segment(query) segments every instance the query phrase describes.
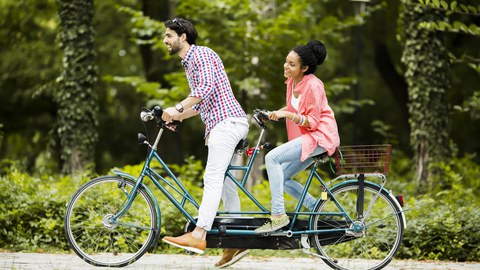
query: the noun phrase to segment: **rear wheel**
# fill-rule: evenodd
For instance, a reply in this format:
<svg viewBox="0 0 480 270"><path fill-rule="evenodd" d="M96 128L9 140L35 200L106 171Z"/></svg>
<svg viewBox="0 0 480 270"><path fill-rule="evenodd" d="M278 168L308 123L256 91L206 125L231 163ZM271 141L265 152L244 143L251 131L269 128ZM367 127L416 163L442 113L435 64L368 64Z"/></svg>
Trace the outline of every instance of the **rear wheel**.
<svg viewBox="0 0 480 270"><path fill-rule="evenodd" d="M385 190L381 190L378 186L366 182L364 189L364 220L355 220L357 215L356 206L359 185L357 181L333 188L332 192L339 203L354 221L354 223L350 222L343 216L325 215L315 215L312 220L311 229L318 230L327 228L338 228L347 230L335 233L323 234L317 234L312 237L313 244L319 254L326 257L322 260L334 269L356 270L363 269L380 269L386 266L392 259L399 247L403 237L404 226L401 211L394 201ZM335 204L329 199L318 204L315 212L340 212ZM370 211L366 213L370 206Z"/></svg>
<svg viewBox="0 0 480 270"><path fill-rule="evenodd" d="M80 258L95 266L120 267L133 263L144 254L155 239L157 216L154 202L145 189L139 188L136 196L130 208L120 217L115 221L111 220L125 205L135 185L134 181L116 176L104 176L92 180L81 187L74 195L68 204L65 219L65 230L69 244Z"/></svg>

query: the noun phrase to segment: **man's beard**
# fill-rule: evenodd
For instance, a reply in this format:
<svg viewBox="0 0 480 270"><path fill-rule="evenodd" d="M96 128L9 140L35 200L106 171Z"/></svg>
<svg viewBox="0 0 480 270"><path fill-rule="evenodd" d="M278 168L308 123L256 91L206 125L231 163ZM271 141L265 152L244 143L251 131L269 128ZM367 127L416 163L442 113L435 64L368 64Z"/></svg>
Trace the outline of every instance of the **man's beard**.
<svg viewBox="0 0 480 270"><path fill-rule="evenodd" d="M180 49L181 49L178 43L174 44L171 44L171 49L169 53L170 55L174 55L177 54Z"/></svg>

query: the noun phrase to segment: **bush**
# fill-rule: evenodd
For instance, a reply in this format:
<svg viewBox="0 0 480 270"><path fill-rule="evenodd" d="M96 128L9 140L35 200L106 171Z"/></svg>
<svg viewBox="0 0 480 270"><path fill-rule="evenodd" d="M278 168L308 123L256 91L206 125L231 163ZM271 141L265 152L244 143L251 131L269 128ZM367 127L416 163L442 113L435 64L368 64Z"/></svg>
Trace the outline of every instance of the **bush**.
<svg viewBox="0 0 480 270"><path fill-rule="evenodd" d="M480 261L480 209L478 209L478 175L480 166L472 161L470 156L459 159L454 159L448 164L440 164L443 173L437 181L442 184L429 194L409 198L405 206L407 221L407 227L401 248L396 257L408 259L425 259L467 261ZM69 176L32 176L21 171L20 166L8 169L14 163L1 161L5 166L0 166L0 237L0 248L15 251L55 251L70 250L64 235L63 220L68 200L80 186L91 178L86 176L73 177ZM174 206L147 180L145 182L153 192L160 204L162 219L162 235L179 235L183 232L186 220ZM203 167L200 161L190 157L183 166L171 166L176 174L182 176L182 182L199 204L202 196L202 184ZM397 191L401 190L408 197L415 192L411 188L411 180L394 173L388 177L387 188L395 187ZM270 206L270 190L267 182L263 182L253 188L253 195L266 207ZM121 170L137 177L143 164L123 167ZM245 195L241 196L243 210L258 210ZM179 249L172 249L160 242L155 252L177 252ZM286 205L290 212L298 202L286 195ZM191 214L196 215L193 205L187 203L186 206ZM304 173L297 178L302 179L307 178ZM180 194L176 194L176 199L181 200Z"/></svg>
<svg viewBox="0 0 480 270"><path fill-rule="evenodd" d="M407 213L407 227L402 248L398 257L407 258L464 261L480 261L480 248L478 244L480 240L480 210L478 206L480 201L479 196L480 180L480 165L474 162L475 155L466 155L466 156L453 158L448 161L435 164L433 170L439 172L433 177L431 191L427 194L408 200L405 208L410 209Z"/></svg>
<svg viewBox="0 0 480 270"><path fill-rule="evenodd" d="M411 208L407 213L407 227L401 249L397 257L408 259L414 258L419 259L447 260L460 261L480 261L480 248L478 244L480 241L480 210L475 204L465 205L457 205L449 200L434 199L426 196L420 199L410 199L407 203L406 208Z"/></svg>
<svg viewBox="0 0 480 270"><path fill-rule="evenodd" d="M68 176L32 176L19 170L15 167L9 170L5 165L0 175L0 223L0 249L15 251L55 251L70 250L64 231L64 217L67 204L70 198L82 184L93 178L85 175L76 177ZM163 196L149 180L144 182L151 188L160 204L162 219L162 235L177 235L182 233L187 220L179 217L180 212ZM199 186L198 176L204 171L200 161L189 158L184 166L171 166L177 170L181 170L183 177L182 182L197 200L201 198L202 190ZM143 164L123 167L121 170L136 176L141 172ZM195 213L193 205L186 204L191 213ZM181 200L180 196L176 194L177 199Z"/></svg>
<svg viewBox="0 0 480 270"><path fill-rule="evenodd" d="M68 194L74 189L68 188L72 179L68 178L57 180L46 177L35 178L27 174L13 170L7 175L0 178L0 199L2 203L0 206L0 247L6 249L17 251L62 250L67 249L68 245L65 240L63 228L63 219L65 211L65 206L68 199Z"/></svg>

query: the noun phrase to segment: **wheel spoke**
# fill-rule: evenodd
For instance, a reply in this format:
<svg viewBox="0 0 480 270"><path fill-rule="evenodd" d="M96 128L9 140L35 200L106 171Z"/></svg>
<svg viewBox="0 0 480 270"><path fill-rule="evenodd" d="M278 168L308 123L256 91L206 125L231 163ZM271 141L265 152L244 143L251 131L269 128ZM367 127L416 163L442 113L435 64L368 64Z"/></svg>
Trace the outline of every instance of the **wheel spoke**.
<svg viewBox="0 0 480 270"><path fill-rule="evenodd" d="M70 245L79 256L91 264L96 266L117 267L128 265L142 256L154 240L156 221L157 216L154 203L146 191L140 188L130 208L116 221L110 221L112 217L126 205L128 198L126 193L118 187L120 182L125 184L123 188L130 194L136 182L116 177L100 177L87 183L78 190L68 205L65 220L65 228Z"/></svg>
<svg viewBox="0 0 480 270"><path fill-rule="evenodd" d="M403 235L403 222L401 218L400 211L395 203L385 191L380 192L378 187L369 183L365 183L364 194L364 203L367 207L367 214L364 219L355 221L351 225L344 217L319 215L314 216L312 226L313 230L325 229L328 225L330 229L347 228L346 233L334 233L318 234L313 237L313 244L319 253L329 259L323 259L327 264L336 269L351 269L355 270L366 269L380 269L387 265L398 249ZM353 182L336 188L332 192L339 203L350 216L356 216L356 204L357 192L359 185ZM330 200L326 200L318 205L316 212L333 212L338 211L337 206Z"/></svg>

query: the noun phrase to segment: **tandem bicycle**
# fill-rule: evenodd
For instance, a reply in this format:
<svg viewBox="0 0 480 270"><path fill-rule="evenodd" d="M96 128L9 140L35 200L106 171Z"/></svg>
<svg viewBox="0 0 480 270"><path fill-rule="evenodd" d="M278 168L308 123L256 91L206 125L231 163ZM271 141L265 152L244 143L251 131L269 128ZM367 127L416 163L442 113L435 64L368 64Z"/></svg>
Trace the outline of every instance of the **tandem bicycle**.
<svg viewBox="0 0 480 270"><path fill-rule="evenodd" d="M270 213L245 186L258 153L271 144L263 141L267 127L268 117L265 111L255 110L252 116L261 129L256 145L248 149L248 143L242 139L235 150L249 155L245 166L230 165L225 176L233 181L258 209L254 211L230 212L218 211L211 230L207 234L207 248L288 249L298 249L312 256L320 258L333 269L381 269L391 261L401 244L406 223L401 195L396 196L385 187L392 145L372 145L340 146L332 157L323 154L314 157L314 162L308 172L304 190L293 212L287 212L291 223L276 232L257 234L254 230L264 224ZM138 142L148 146L148 153L140 175L134 176L115 169L112 175L97 177L82 185L73 195L67 205L64 223L67 240L76 254L90 265L106 267L121 267L129 265L139 259L148 251L156 248L160 237L162 225L160 204L151 188L144 182L148 178L173 206L177 208L186 220L185 231L193 231L197 219L187 205L192 205L198 210L199 204L180 180L181 176L176 176L157 152L163 132L170 127L161 119L162 109L157 105L153 110L143 109L140 115L143 122L154 121L160 127L152 145L144 134L138 133ZM333 161L338 177L324 181L317 171L321 163ZM302 205L307 193L312 187L320 193L313 210L303 210ZM235 177L237 171L244 171L243 177ZM151 165L153 161L160 164L161 169Z"/></svg>

